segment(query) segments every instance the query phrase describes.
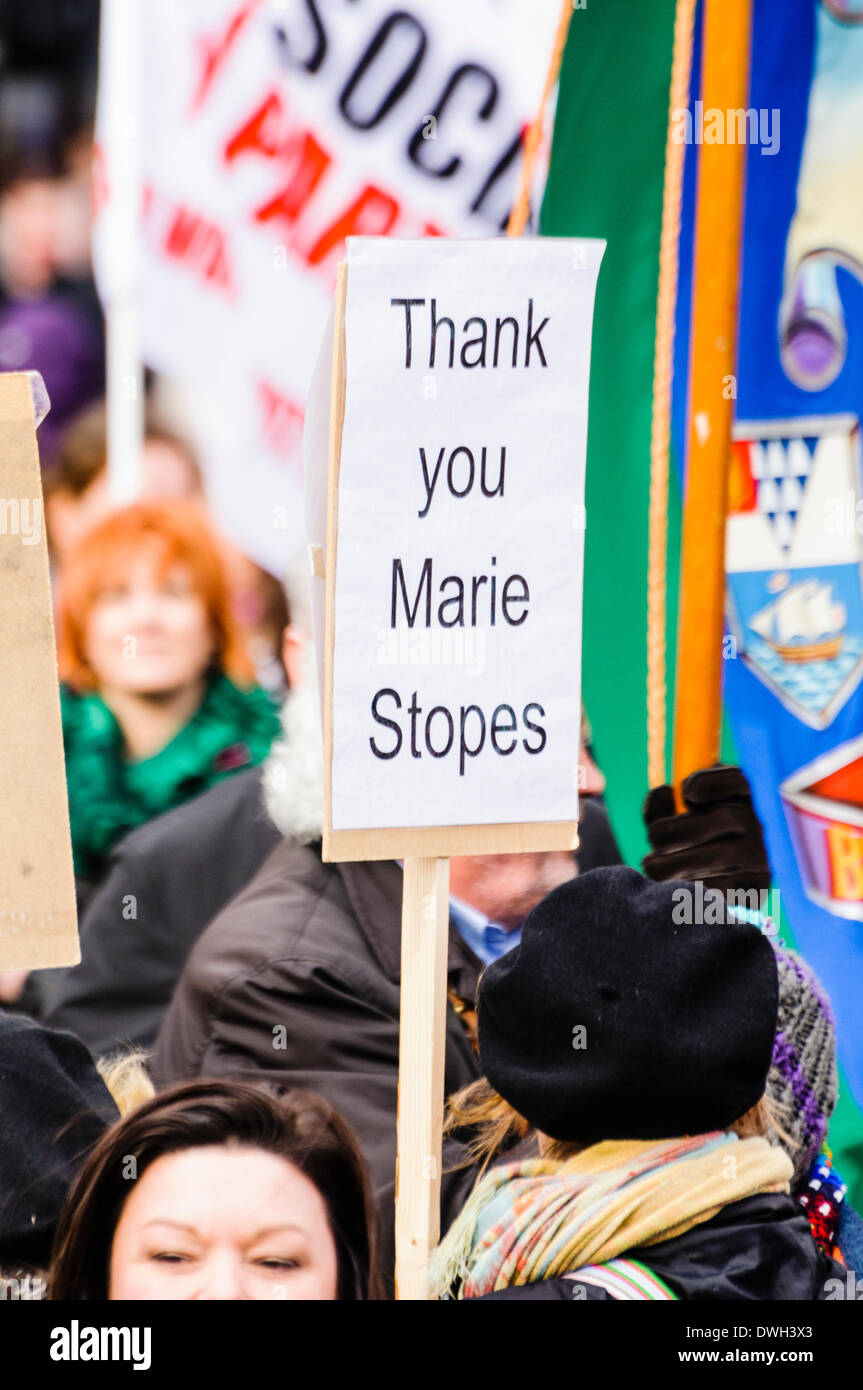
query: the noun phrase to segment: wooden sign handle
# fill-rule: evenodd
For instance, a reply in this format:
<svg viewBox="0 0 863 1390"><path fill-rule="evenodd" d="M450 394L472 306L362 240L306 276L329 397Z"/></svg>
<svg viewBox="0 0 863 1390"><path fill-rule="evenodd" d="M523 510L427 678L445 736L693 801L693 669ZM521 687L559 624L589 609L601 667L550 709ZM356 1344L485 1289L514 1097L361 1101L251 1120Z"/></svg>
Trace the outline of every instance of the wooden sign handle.
<svg viewBox="0 0 863 1390"><path fill-rule="evenodd" d="M446 1020L446 997L449 911L449 859L408 857L404 862L402 934L395 1238L396 1260L396 1297L400 1300L427 1299L426 1274L429 1257L439 1238L442 1130Z"/></svg>

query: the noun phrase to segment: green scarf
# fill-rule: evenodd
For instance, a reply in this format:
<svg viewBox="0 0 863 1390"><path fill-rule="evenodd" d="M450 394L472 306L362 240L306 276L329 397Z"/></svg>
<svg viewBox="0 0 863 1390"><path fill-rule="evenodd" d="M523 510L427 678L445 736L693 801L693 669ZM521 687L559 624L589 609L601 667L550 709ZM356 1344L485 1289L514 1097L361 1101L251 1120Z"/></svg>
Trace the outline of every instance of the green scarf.
<svg viewBox="0 0 863 1390"><path fill-rule="evenodd" d="M202 792L235 771L261 763L279 729L278 713L269 695L257 686L241 689L220 672L211 679L198 711L170 742L153 756L134 763L126 758L122 732L115 717L97 694L80 695L61 685L61 703L73 854L76 873L85 878L99 877L114 843L129 831Z"/></svg>

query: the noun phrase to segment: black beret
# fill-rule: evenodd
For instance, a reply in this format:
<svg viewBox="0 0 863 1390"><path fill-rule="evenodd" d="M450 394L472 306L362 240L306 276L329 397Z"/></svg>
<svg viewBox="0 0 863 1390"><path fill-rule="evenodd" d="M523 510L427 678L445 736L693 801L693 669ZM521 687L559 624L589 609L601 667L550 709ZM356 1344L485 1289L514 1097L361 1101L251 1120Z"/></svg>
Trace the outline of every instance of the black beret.
<svg viewBox="0 0 863 1390"><path fill-rule="evenodd" d="M478 1040L481 1064L492 1087L537 1129L561 1141L591 1143L606 1139L661 1139L727 1128L762 1097L771 1060L778 1009L778 975L773 948L758 927L729 919L725 899L702 893L707 910L700 911L697 885L679 882L653 883L628 866L595 869L555 889L527 916L518 945L482 972L478 992Z"/></svg>

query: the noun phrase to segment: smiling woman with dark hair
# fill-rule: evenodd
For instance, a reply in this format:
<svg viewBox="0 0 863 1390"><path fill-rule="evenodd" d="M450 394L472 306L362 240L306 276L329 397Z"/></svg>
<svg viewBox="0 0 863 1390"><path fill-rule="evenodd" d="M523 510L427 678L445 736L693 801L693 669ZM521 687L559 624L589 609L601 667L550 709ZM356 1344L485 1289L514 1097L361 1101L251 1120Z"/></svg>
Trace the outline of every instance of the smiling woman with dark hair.
<svg viewBox="0 0 863 1390"><path fill-rule="evenodd" d="M68 1197L58 1226L50 1279L53 1300L289 1300L362 1301L378 1297L374 1224L365 1165L350 1128L324 1100L300 1090L282 1094L241 1082L203 1081L179 1085L145 1104L115 1126L97 1144Z"/></svg>

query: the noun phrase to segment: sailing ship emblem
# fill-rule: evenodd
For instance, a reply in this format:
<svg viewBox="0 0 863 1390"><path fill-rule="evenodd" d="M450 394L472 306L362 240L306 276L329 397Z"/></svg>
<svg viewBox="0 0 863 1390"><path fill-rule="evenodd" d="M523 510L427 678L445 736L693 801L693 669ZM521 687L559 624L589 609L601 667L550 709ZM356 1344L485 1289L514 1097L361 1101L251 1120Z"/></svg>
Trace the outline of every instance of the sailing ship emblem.
<svg viewBox="0 0 863 1390"><path fill-rule="evenodd" d="M862 496L859 422L851 415L764 422L740 422L735 426L726 540L727 604L729 627L736 643L736 654L798 719L815 729L827 728L863 678L863 518L855 499Z"/></svg>
<svg viewBox="0 0 863 1390"><path fill-rule="evenodd" d="M795 584L749 619L749 627L769 644L783 660L795 662L834 660L841 651L847 615L845 605L832 600L831 585L813 580L805 580Z"/></svg>

